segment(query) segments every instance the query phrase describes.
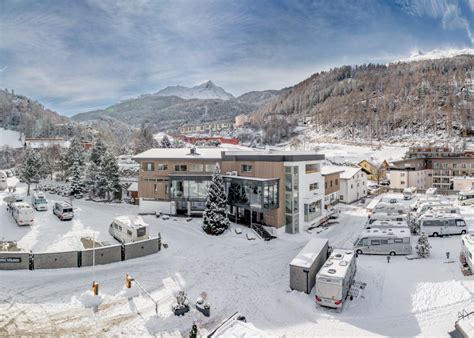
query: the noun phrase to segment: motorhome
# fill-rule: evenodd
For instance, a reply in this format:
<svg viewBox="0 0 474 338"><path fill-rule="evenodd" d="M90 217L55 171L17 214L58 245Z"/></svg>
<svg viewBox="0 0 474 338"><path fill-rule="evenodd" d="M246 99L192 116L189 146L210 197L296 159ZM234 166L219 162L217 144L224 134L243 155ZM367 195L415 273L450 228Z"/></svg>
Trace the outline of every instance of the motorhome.
<svg viewBox="0 0 474 338"><path fill-rule="evenodd" d="M358 254L367 254L404 255L411 254L412 250L411 241L410 229L406 227L404 228L373 228L364 230L359 236L354 245L355 252Z"/></svg>
<svg viewBox="0 0 474 338"><path fill-rule="evenodd" d="M356 273L356 259L353 250L338 249L334 249L330 256L320 270L316 276L316 287L315 300L318 305L334 308L341 308L348 295L350 288L353 283Z"/></svg>
<svg viewBox="0 0 474 338"><path fill-rule="evenodd" d="M368 224L372 224L376 221L391 221L404 222L408 223L409 219L409 215L405 214L391 213L384 213L380 212L382 213L377 213L370 216L368 220Z"/></svg>
<svg viewBox="0 0 474 338"><path fill-rule="evenodd" d="M149 226L141 217L137 216L120 216L115 218L114 218L109 228L109 233L117 240L123 243L127 243L139 241L144 240L149 238Z"/></svg>
<svg viewBox="0 0 474 338"><path fill-rule="evenodd" d="M427 198L431 197L435 197L436 196L438 192L438 188L431 187L433 188L428 188L425 193L425 194Z"/></svg>
<svg viewBox="0 0 474 338"><path fill-rule="evenodd" d="M33 193L31 199L31 203L34 209L38 211L47 211L48 209L48 203L43 192L39 191Z"/></svg>
<svg viewBox="0 0 474 338"><path fill-rule="evenodd" d="M423 217L428 214L434 215L432 214L444 214L442 213L449 214L460 214L460 210L458 207L451 205L444 205L446 206L441 206L433 207L429 209L422 214L421 213L420 217Z"/></svg>
<svg viewBox="0 0 474 338"><path fill-rule="evenodd" d="M474 257L473 259L474 251L474 234L465 234L461 236L462 245L461 249L465 257L467 263L472 273L474 273Z"/></svg>
<svg viewBox="0 0 474 338"><path fill-rule="evenodd" d="M33 214L33 210L31 206L24 202L14 202L9 205L9 210L12 216L15 220L18 225L30 225L33 223L34 219Z"/></svg>
<svg viewBox="0 0 474 338"><path fill-rule="evenodd" d="M419 205L416 211L412 212L415 217L419 217L423 214L436 207L445 207L449 208L454 206L453 205L450 201L438 201L434 202L425 202Z"/></svg>
<svg viewBox="0 0 474 338"><path fill-rule="evenodd" d="M7 184L7 176L4 171L0 171L0 190L3 190L7 189L8 185Z"/></svg>
<svg viewBox="0 0 474 338"><path fill-rule="evenodd" d="M403 205L399 203L392 203L380 202L375 206L373 210L372 215L378 213L392 213L405 214L408 212L407 208Z"/></svg>
<svg viewBox="0 0 474 338"><path fill-rule="evenodd" d="M73 208L72 205L66 202L56 202L54 205L53 210L53 214L57 216L60 220L64 221L65 220L71 220L74 216Z"/></svg>
<svg viewBox="0 0 474 338"><path fill-rule="evenodd" d="M365 228L367 229L376 228L406 228L409 224L405 221L391 221L377 220L370 224L366 224Z"/></svg>
<svg viewBox="0 0 474 338"><path fill-rule="evenodd" d="M458 203L463 206L470 205L474 204L474 190L469 190L471 191L465 191L459 192L458 197Z"/></svg>
<svg viewBox="0 0 474 338"><path fill-rule="evenodd" d="M404 200L411 200L415 195L417 191L417 188L415 187L408 187L410 188L406 188L403 190L403 194Z"/></svg>
<svg viewBox="0 0 474 338"><path fill-rule="evenodd" d="M439 236L461 234L467 234L468 228L466 223L462 216L455 214L439 214L431 217L425 217L420 220L420 230L428 236L438 237Z"/></svg>
<svg viewBox="0 0 474 338"><path fill-rule="evenodd" d="M428 198L423 198L418 200L410 206L411 211L412 211L416 212L421 204L429 202L440 202L444 200L439 197L426 197Z"/></svg>

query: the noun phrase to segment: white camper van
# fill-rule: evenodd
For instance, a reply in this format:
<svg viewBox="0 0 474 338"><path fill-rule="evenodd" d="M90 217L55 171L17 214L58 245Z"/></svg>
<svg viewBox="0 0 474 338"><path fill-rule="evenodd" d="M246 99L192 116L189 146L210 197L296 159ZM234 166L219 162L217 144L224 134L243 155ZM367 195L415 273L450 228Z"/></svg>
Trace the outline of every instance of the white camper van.
<svg viewBox="0 0 474 338"><path fill-rule="evenodd" d="M448 208L453 207L452 203L448 201L440 201L436 202L425 202L419 205L415 213L415 216L418 217L425 213L426 212L436 207L444 207Z"/></svg>
<svg viewBox="0 0 474 338"><path fill-rule="evenodd" d="M31 203L34 209L38 211L47 211L48 209L48 203L43 192L39 191L38 191L34 193L33 194L31 198Z"/></svg>
<svg viewBox="0 0 474 338"><path fill-rule="evenodd" d="M415 195L417 191L417 188L415 187L410 187L403 190L403 194L404 200L411 200Z"/></svg>
<svg viewBox="0 0 474 338"><path fill-rule="evenodd" d="M391 221L404 222L408 223L409 218L407 214L389 213L378 213L371 215L368 221L368 224L372 224L376 221Z"/></svg>
<svg viewBox="0 0 474 338"><path fill-rule="evenodd" d="M389 228L406 228L409 224L405 221L393 221L377 220L372 223L365 226L366 229L377 228L384 228L382 229Z"/></svg>
<svg viewBox="0 0 474 338"><path fill-rule="evenodd" d="M423 198L418 200L410 206L410 209L415 212L417 211L419 206L424 203L431 202L439 202L444 201L439 197L426 197L428 198Z"/></svg>
<svg viewBox="0 0 474 338"><path fill-rule="evenodd" d="M0 190L4 190L7 189L7 176L4 171L0 171Z"/></svg>
<svg viewBox="0 0 474 338"><path fill-rule="evenodd" d="M473 272L474 274L474 257L473 259L474 251L474 234L464 234L466 235L462 235L461 240L462 238L462 252L463 252L466 259L466 263L467 263L472 273Z"/></svg>
<svg viewBox="0 0 474 338"><path fill-rule="evenodd" d="M474 190L469 190L471 191L467 191L459 192L458 197L458 203L463 206L467 205L471 205L474 204Z"/></svg>
<svg viewBox="0 0 474 338"><path fill-rule="evenodd" d="M439 214L432 217L423 217L420 221L420 229L428 236L433 236L435 237L447 235L466 234L468 229L467 225L465 221L460 215L452 214Z"/></svg>
<svg viewBox="0 0 474 338"><path fill-rule="evenodd" d="M147 239L149 238L149 227L140 216L120 216L115 218L114 218L109 228L109 232L114 238L123 243L127 243L134 242Z"/></svg>
<svg viewBox="0 0 474 338"><path fill-rule="evenodd" d="M334 249L330 256L318 273L316 277L316 288L315 299L317 304L324 306L335 308L341 308L345 299L347 298L350 288L354 280L356 272L356 258L355 260L354 250Z"/></svg>
<svg viewBox="0 0 474 338"><path fill-rule="evenodd" d="M432 187L432 188L427 189L425 194L427 198L431 197L435 197L436 196L438 192L438 188L436 188Z"/></svg>
<svg viewBox="0 0 474 338"><path fill-rule="evenodd" d="M354 245L354 248L357 254L365 254L404 255L411 254L412 250L411 243L410 229L406 227L404 228L373 228L364 230L359 236Z"/></svg>
<svg viewBox="0 0 474 338"><path fill-rule="evenodd" d="M23 202L14 202L9 205L9 209L13 217L18 225L30 225L32 224L34 220L33 213L33 209L27 203Z"/></svg>

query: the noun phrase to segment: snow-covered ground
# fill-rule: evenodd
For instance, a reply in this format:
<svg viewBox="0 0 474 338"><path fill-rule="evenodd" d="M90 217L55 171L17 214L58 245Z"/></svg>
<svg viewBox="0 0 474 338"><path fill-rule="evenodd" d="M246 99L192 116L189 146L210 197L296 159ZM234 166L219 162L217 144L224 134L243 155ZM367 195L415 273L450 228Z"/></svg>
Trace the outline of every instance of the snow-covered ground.
<svg viewBox="0 0 474 338"><path fill-rule="evenodd" d="M207 236L200 228L200 218L188 222L183 218L164 220L149 216L143 217L150 225L152 234L160 232L167 247L157 254L133 260L92 268L25 271L0 271L0 334L83 334L186 335L195 320L203 333L214 328L223 320L237 311L245 315L250 323L269 335L311 336L318 335L370 336L374 335L395 336L447 336L454 326L458 310L473 310L474 278L462 276L457 259L460 248L460 236L429 239L433 247L431 257L423 260L407 260L404 256L393 257L389 265L384 256L359 256L356 280L367 282L367 287L360 296L346 303L341 313L315 306L314 294L308 295L289 290L289 263L311 237L327 237L333 247L350 248L368 217L363 204L338 206L342 211L337 223L326 229L319 229L294 235L282 234L279 238L269 242L258 240L248 241L244 234L249 230L243 226L244 235L229 231L219 237ZM49 211L45 213L35 212L38 221L30 228L21 228L12 223L2 205L0 214L2 237L19 240L19 244L34 250L58 250L78 248L80 236L95 233L98 240L114 242L107 232L109 222L116 215L137 213L136 206L101 204L81 200L74 202L77 217L71 222L56 221ZM206 318L194 310L183 317L175 317L171 311L175 291L181 289L186 291L192 305L203 292L207 293L211 309L211 318ZM159 303L157 317L154 304L144 295L138 296L138 290L124 291L124 281L126 272L137 279ZM94 300L89 292L93 279L100 284L101 299ZM474 228L474 207L463 207L462 211L470 225ZM445 251L450 252L455 263L446 263ZM401 197L401 194L387 194L384 198Z"/></svg>
<svg viewBox="0 0 474 338"><path fill-rule="evenodd" d="M21 133L17 131L0 128L0 147L7 146L11 147L12 148L20 148L23 146L21 140Z"/></svg>

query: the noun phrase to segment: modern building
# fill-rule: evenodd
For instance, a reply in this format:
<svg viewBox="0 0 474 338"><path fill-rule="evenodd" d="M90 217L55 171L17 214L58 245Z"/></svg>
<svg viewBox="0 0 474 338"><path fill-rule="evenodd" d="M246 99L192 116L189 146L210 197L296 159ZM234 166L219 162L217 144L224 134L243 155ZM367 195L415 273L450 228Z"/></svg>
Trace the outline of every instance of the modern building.
<svg viewBox="0 0 474 338"><path fill-rule="evenodd" d="M324 205L326 209L331 205L335 204L339 201L340 191L340 176L344 171L344 169L336 166L325 166L321 168L321 173L324 179L325 190Z"/></svg>
<svg viewBox="0 0 474 338"><path fill-rule="evenodd" d="M340 174L339 202L348 203L352 203L358 200L367 196L367 176L360 167L340 166L328 166L326 170L343 170Z"/></svg>
<svg viewBox="0 0 474 338"><path fill-rule="evenodd" d="M223 130L227 130L232 128L232 123L228 121L215 121L213 122L207 122L196 124L188 124L180 127L178 131L182 134L203 133L207 133L207 134L215 132L219 132Z"/></svg>
<svg viewBox="0 0 474 338"><path fill-rule="evenodd" d="M228 199L228 211L232 220L238 223L249 224L253 222L279 229L284 229L289 233L296 233L310 226L318 225L324 217L324 181L321 171L321 165L324 155L313 152L247 151L229 151L222 148L183 148L179 149L151 149L132 158L140 164L138 191L140 202L140 212L147 213L160 209L164 212L190 214L202 212L207 195L208 187L217 163L220 167L225 182Z"/></svg>

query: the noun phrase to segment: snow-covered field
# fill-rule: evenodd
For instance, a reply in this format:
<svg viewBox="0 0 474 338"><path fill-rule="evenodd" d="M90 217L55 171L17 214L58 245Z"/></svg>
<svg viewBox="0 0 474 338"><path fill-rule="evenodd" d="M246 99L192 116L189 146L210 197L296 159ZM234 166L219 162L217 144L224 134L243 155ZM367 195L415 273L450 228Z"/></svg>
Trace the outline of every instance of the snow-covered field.
<svg viewBox="0 0 474 338"><path fill-rule="evenodd" d="M21 138L21 134L17 131L0 128L0 147L7 146L14 148L20 148L22 147L22 143L20 139Z"/></svg>
<svg viewBox="0 0 474 338"><path fill-rule="evenodd" d="M237 311L245 315L250 323L269 335L311 336L320 335L370 336L374 335L393 336L448 336L448 332L453 330L458 310L473 310L474 278L462 276L457 259L460 248L460 236L429 239L433 247L431 257L423 260L408 260L403 256L393 257L389 265L384 256L359 256L356 280L367 282L367 287L360 296L346 303L341 313L315 306L314 294L308 295L289 290L289 263L310 238L317 236L329 238L331 246L349 248L363 227L367 217L363 204L339 206L342 212L337 223L324 230L320 228L296 235L282 234L279 238L269 242L258 240L248 241L244 235L229 231L222 236L214 237L204 234L200 228L200 220L196 218L189 222L182 218L164 220L149 216L144 217L151 227L152 233L161 232L164 243L169 244L160 253L138 259L92 268L25 271L0 271L0 334L81 334L186 335L195 320L203 333L213 329L223 320ZM12 223L2 207L0 213L2 236L14 239L34 250L76 248L80 236L94 232L100 241L114 242L107 232L109 221L116 215L138 212L135 206L100 204L81 200L74 202L76 216L73 222L57 222L49 211L45 213L35 212L37 223L30 228L21 228ZM206 318L194 310L182 317L174 317L170 308L174 300L173 294L179 289L186 290L192 305L202 292L206 292L211 306L211 318ZM156 317L154 304L144 295L133 297L138 291L124 291L124 281L126 272L137 279L159 303L158 313ZM99 283L101 298L96 309L90 306L96 301L87 293L94 279ZM463 207L462 211L470 225L474 227L474 207ZM455 263L446 263L445 251L450 252ZM388 194L384 198L401 197L401 194Z"/></svg>

